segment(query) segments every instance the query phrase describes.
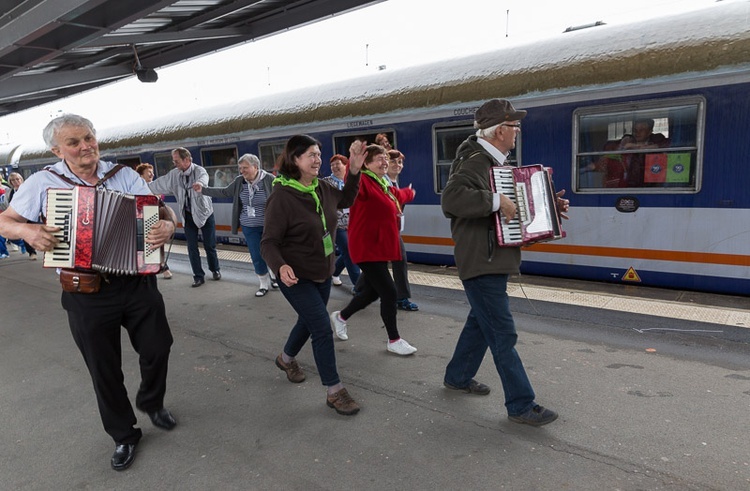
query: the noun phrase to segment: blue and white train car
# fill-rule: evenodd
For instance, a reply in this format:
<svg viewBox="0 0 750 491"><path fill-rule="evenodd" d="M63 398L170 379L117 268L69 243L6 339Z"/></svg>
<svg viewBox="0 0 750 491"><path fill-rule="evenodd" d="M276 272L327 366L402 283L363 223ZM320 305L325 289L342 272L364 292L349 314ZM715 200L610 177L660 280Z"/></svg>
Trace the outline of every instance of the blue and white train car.
<svg viewBox="0 0 750 491"><path fill-rule="evenodd" d="M259 155L265 168L271 170L288 136L308 132L320 140L325 161L335 153L345 153L353 138L385 133L406 158L401 185L412 183L417 192L416 200L406 208L405 241L411 262L453 264L449 224L440 211L440 198L456 148L472 132L473 111L487 98L508 98L528 112L512 159L520 166L540 163L553 168L557 190L565 189L572 206L565 239L525 248L523 268L524 273L739 294L750 293L750 79L750 2L719 3L701 11L624 26L606 26L566 33L553 39L446 62L368 76L364 78L177 115L99 132L103 156L130 164L153 162L159 176L171 168L170 149L181 145L191 150L195 162L207 168L213 186L230 183L237 171L231 159L248 152ZM653 133L661 136L661 144L630 148L623 145L639 120L653 120ZM229 235L230 203L216 200L216 214L220 240L239 243L242 238ZM35 169L53 159L40 148L24 150L18 166ZM630 171L628 181L616 169L640 161L640 171Z"/></svg>

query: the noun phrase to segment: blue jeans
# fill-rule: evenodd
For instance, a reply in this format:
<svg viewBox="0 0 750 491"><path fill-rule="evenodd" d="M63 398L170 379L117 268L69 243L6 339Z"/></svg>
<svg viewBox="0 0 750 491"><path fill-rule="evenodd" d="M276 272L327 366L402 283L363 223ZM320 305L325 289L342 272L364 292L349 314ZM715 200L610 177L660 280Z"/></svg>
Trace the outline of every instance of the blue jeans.
<svg viewBox="0 0 750 491"><path fill-rule="evenodd" d="M340 250L340 255L337 259L335 265L334 276L339 276L345 267L346 267L350 279L353 285L356 285L361 272L359 267L351 260L348 249L348 234L347 230L341 229L337 229L336 236L336 247Z"/></svg>
<svg viewBox="0 0 750 491"><path fill-rule="evenodd" d="M6 244L6 240L4 237L0 236L0 256L8 256L9 254Z"/></svg>
<svg viewBox="0 0 750 491"><path fill-rule="evenodd" d="M534 406L535 395L520 358L515 348L517 336L506 290L508 275L485 275L462 281L471 309L463 329L460 335L452 358L446 368L445 382L456 387L466 387L478 371L488 347L491 351L496 368L501 379L505 396L505 404L508 414L512 416L520 415Z"/></svg>
<svg viewBox="0 0 750 491"><path fill-rule="evenodd" d="M280 290L298 315L298 319L289 335L283 351L290 357L296 357L308 339L312 338L312 349L317 369L323 385L332 386L341 382L337 372L333 336L327 306L330 293L331 283L330 277L325 282L319 283L299 278L298 284L288 288L283 282L279 281Z"/></svg>
<svg viewBox="0 0 750 491"><path fill-rule="evenodd" d="M215 222L213 213L210 215L203 227L199 229L193 220L191 213L185 211L184 229L186 237L189 259L195 280L204 278L205 273L201 265L201 261L198 246L198 233L200 229L202 236L204 249L206 253L209 271L216 272L220 270L216 247Z"/></svg>
<svg viewBox="0 0 750 491"><path fill-rule="evenodd" d="M243 225L241 228L247 244L248 249L252 259L254 270L256 274L262 276L268 274L268 269L267 265L261 256L260 243L264 228L262 226L254 227L247 227Z"/></svg>

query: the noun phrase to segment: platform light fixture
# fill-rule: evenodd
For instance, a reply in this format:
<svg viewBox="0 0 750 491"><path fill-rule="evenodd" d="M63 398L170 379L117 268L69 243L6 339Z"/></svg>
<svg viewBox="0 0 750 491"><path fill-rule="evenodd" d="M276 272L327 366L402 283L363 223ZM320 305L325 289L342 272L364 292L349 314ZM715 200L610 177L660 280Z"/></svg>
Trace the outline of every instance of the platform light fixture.
<svg viewBox="0 0 750 491"><path fill-rule="evenodd" d="M144 67L140 62L136 48L134 44L132 46L135 58L134 71L139 81L146 83L155 83L158 79L158 75L154 69Z"/></svg>

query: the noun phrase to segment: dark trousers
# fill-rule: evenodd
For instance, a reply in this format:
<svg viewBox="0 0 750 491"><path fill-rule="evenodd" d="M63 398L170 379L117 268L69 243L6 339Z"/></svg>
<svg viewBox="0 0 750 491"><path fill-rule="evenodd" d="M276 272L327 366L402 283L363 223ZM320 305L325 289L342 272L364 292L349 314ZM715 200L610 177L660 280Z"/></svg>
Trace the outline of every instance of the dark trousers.
<svg viewBox="0 0 750 491"><path fill-rule="evenodd" d="M401 250L401 261L392 261L391 265L393 273L393 277L396 287L397 299L411 298L410 287L408 277L407 257L404 243L401 237L399 235L399 239Z"/></svg>
<svg viewBox="0 0 750 491"><path fill-rule="evenodd" d="M280 290L298 315L298 319L291 331L283 350L289 357L296 357L307 341L311 339L314 359L323 385L332 386L341 382L337 371L333 337L327 307L331 285L331 278L323 282L316 282L304 279L299 279L298 284L288 287L279 280Z"/></svg>
<svg viewBox="0 0 750 491"><path fill-rule="evenodd" d="M215 222L214 214L211 214L204 225L199 229L193 220L191 212L184 212L185 218L183 226L185 232L189 258L193 275L195 280L204 278L205 274L201 264L201 260L198 245L198 233L201 232L209 270L216 273L220 269L216 247Z"/></svg>
<svg viewBox="0 0 750 491"><path fill-rule="evenodd" d="M108 283L103 280L100 292L94 294L62 293L62 305L67 312L72 335L83 357L92 379L102 422L105 430L117 444L137 443L141 436L141 429L135 428L136 418L126 390L122 369L121 326L126 329L132 346L139 355L141 382L136 398L136 407L147 412L158 410L163 407L170 349L173 340L167 320L163 298L157 287L155 275L143 276L111 276Z"/></svg>
<svg viewBox="0 0 750 491"><path fill-rule="evenodd" d="M396 291L396 297L398 300L411 298L410 287L408 276L407 257L404 243L400 236L399 237L401 252L401 260L397 261L392 261L391 265L393 273L393 282L395 283ZM356 292L361 292L364 286L364 279L360 275L356 282L354 288Z"/></svg>
<svg viewBox="0 0 750 491"><path fill-rule="evenodd" d="M362 271L360 278L362 285L360 293L353 297L350 303L340 312L343 319L348 319L357 312L365 308L380 297L380 313L390 340L397 340L400 336L397 327L396 287L389 271L387 262L364 262L358 264Z"/></svg>

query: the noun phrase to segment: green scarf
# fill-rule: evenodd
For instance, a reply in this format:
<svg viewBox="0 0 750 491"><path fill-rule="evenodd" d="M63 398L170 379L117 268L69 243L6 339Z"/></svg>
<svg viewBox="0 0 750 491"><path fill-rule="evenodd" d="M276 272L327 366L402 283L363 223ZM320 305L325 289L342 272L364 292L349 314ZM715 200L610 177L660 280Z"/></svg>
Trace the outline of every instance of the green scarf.
<svg viewBox="0 0 750 491"><path fill-rule="evenodd" d="M298 181L294 179L290 179L282 175L280 175L273 180L273 184L280 184L284 186L288 186L300 192L310 194L313 198L316 204L316 210L319 214L321 218L324 230L324 234L327 233L327 226L325 217L319 197L315 191L317 188L319 183L317 178L314 178L312 184L308 186L304 186Z"/></svg>
<svg viewBox="0 0 750 491"><path fill-rule="evenodd" d="M383 191L389 198L393 200L397 207L399 215L402 213L400 204L397 198L391 193L388 185L384 178L379 177L373 172L367 169L362 169L361 172L375 180L381 187Z"/></svg>

